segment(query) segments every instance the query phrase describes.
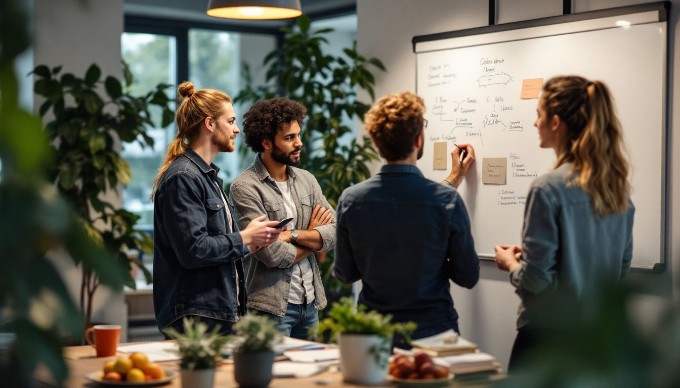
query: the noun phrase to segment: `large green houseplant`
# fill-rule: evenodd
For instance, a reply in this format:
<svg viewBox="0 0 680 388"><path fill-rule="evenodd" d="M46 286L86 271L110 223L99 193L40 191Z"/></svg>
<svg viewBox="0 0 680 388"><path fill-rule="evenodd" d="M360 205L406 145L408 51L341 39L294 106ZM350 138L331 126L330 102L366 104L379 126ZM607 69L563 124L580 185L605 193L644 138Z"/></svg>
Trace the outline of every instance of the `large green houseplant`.
<svg viewBox="0 0 680 388"><path fill-rule="evenodd" d="M121 187L129 182L131 173L129 165L120 155L120 144L138 142L142 147L153 146L153 139L146 134L147 127L154 125L151 108L155 106L161 109L161 126L165 127L173 121L174 113L169 107L170 100L164 90L170 85L160 84L153 90L142 96L134 96L127 92L133 80L127 66L123 66L124 84L112 75L102 79L101 69L93 63L82 78L70 73L61 73L61 67L48 68L44 65L37 66L33 72L35 79L34 90L36 94L45 98L39 109L40 115L47 120L45 130L48 139L56 154L56 158L48 172L48 179L56 184L57 189L76 211L78 218L91 237L116 255L116 260L129 270L134 260L144 272L147 282L151 283L151 275L138 259L129 259L128 251L134 249L150 253L154 242L147 233L136 230L135 225L139 217L117 205L115 199ZM91 322L93 297L100 284L100 279L89 263L76 260L82 270L80 305L87 326ZM128 271L125 281L126 286L135 288L134 280Z"/></svg>
<svg viewBox="0 0 680 388"><path fill-rule="evenodd" d="M304 16L297 19L296 28L282 28L285 35L282 46L269 53L264 59L263 68L266 73L266 85L254 85L251 68L244 63L244 75L245 87L235 98L236 103L250 103L280 95L284 95L303 104L309 112L302 133L303 151L300 167L314 174L330 204L335 207L342 191L346 188L370 177L369 163L380 159L366 136L359 141L348 123L355 119L363 120L363 116L370 106L357 97L357 92L363 89L373 100L375 79L372 71L385 70L382 62L375 58L368 59L358 54L356 45L342 49L343 55L330 55L327 35L332 29L312 30L310 18ZM348 294L349 288L331 276L332 252L322 264L323 281L330 301L338 300L340 296Z"/></svg>

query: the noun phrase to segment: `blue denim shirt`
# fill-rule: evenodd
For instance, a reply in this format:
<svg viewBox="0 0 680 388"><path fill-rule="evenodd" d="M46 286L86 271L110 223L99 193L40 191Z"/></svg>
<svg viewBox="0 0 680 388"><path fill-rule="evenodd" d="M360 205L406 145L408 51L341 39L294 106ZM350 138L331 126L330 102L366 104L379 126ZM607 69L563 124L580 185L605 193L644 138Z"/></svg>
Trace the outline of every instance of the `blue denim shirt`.
<svg viewBox="0 0 680 388"><path fill-rule="evenodd" d="M333 272L337 278L346 283L363 280L359 302L384 314L392 314L395 322L414 321L420 326L413 337L418 338L451 328L456 329L458 316L453 305L449 280L467 288L473 287L479 279L479 260L474 247L467 210L458 192L452 188L425 178L417 167L412 165L384 165L377 175L344 191L337 206L337 226L336 253Z"/></svg>
<svg viewBox="0 0 680 388"><path fill-rule="evenodd" d="M567 163L539 177L532 182L526 203L522 236L522 248L521 267L510 273L510 280L521 300L517 325L519 329L529 324L536 327L547 326L572 325L575 318L589 320L596 316L598 306L590 303L601 289L617 282L630 271L633 245L632 233L635 209L631 200L626 212L601 218L593 212L591 195L574 185L567 185L567 179L572 166Z"/></svg>
<svg viewBox="0 0 680 388"><path fill-rule="evenodd" d="M217 176L219 168L213 164L208 164L191 149L187 148L185 152L173 162L163 176L154 197L154 264L153 268L154 284L153 290L155 314L158 326L161 330L174 321L186 315L197 315L232 322L239 320L239 304L237 300L237 272L242 272L241 258L244 254L244 245L234 216L233 227L230 231L223 199L221 195L223 184ZM245 299L240 303L245 308ZM245 291L240 296L245 298Z"/></svg>

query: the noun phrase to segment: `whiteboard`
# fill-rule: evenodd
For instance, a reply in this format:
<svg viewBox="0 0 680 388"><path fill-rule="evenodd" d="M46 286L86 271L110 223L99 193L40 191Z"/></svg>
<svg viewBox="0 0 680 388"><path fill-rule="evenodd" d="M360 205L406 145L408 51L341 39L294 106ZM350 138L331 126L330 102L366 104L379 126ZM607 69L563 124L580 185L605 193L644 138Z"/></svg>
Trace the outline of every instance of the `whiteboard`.
<svg viewBox="0 0 680 388"><path fill-rule="evenodd" d="M555 160L554 150L539 148L537 129L533 126L538 98L520 99L523 80L540 79L547 81L551 76L574 74L603 81L610 87L622 124L632 172L632 199L635 205L633 267L655 269L664 262L667 227L666 193L667 157L666 79L667 35L664 7L650 9L638 7L617 8L615 13L593 12L603 17L587 18L580 14L578 20L555 18L523 28L501 29L475 29L472 34L460 34L444 39L441 35L414 37L417 66L417 93L425 99L427 125L426 144L419 166L426 176L435 180L444 179L450 168L450 152L456 143L471 143L475 148L477 160L459 188L470 215L473 235L480 257L493 257L493 246L500 244L520 244L524 209L529 186L533 179L551 169ZM506 184L486 184L482 182L483 159L500 158L507 164ZM434 169L434 144L446 142L447 170ZM630 26L618 27L616 22L622 20L633 21ZM625 15L625 8L635 12Z"/></svg>

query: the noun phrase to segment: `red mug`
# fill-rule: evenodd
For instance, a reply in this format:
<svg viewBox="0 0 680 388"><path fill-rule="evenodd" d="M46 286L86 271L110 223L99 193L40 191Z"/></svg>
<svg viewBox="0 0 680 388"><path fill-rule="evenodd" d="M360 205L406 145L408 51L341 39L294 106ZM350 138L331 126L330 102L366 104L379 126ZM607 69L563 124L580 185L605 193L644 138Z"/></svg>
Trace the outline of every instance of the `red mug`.
<svg viewBox="0 0 680 388"><path fill-rule="evenodd" d="M121 325L95 325L87 328L84 335L88 344L95 348L96 350L97 357L107 357L116 355L120 336Z"/></svg>

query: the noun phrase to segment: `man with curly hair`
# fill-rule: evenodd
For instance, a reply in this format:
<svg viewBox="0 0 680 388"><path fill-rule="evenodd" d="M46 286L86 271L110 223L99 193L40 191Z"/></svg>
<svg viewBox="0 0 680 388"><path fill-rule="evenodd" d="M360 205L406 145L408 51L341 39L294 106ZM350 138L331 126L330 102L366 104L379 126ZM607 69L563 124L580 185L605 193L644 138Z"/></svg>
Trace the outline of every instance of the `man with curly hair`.
<svg viewBox="0 0 680 388"><path fill-rule="evenodd" d="M293 217L292 221L276 242L244 258L248 308L267 316L275 322L284 335L302 339L307 338L309 329L318 325L318 310L325 308L327 302L317 261L322 260L326 252L335 246L335 213L323 194L317 181L311 173L296 167L300 162L302 147L300 135L306 109L302 104L287 98L278 97L269 100L259 101L244 115L243 129L246 144L258 154L254 163L234 180L231 186L231 192L235 205L239 225L247 225L260 214L266 213L270 221Z"/></svg>
<svg viewBox="0 0 680 388"><path fill-rule="evenodd" d="M393 322L417 322L417 328L411 338L416 339L432 336L451 329L458 332L458 315L454 307L450 291L450 280L463 287L472 288L479 280L479 261L475 250L467 211L461 197L453 186L457 187L475 159L474 149L468 144L460 144L453 149L451 174L440 184L424 177L416 165L423 153L426 121L423 116L425 109L422 98L409 92L383 96L365 115L365 129L386 162L376 176L344 190L337 205L337 239L334 275L345 284L362 280L359 302L383 314L391 314ZM408 347L401 337L396 337L395 346ZM462 158L463 149L467 155Z"/></svg>

